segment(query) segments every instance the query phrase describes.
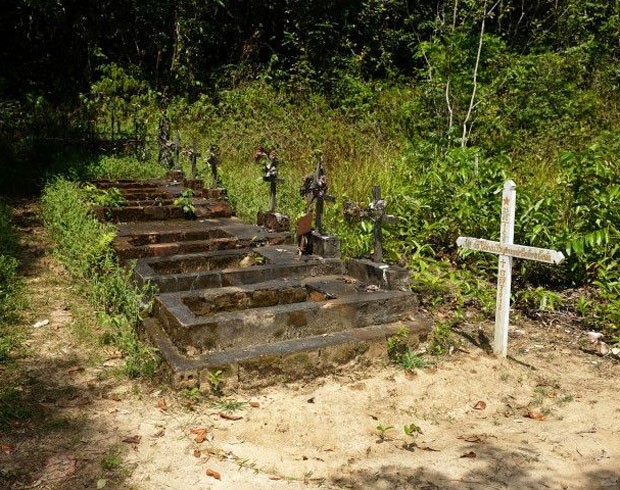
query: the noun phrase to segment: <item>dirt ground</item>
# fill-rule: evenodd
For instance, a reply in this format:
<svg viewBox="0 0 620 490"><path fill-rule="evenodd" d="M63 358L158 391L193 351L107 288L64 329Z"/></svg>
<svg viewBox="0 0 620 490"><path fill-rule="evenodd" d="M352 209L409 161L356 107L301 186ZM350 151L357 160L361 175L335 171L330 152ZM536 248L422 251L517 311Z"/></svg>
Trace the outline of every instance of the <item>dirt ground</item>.
<svg viewBox="0 0 620 490"><path fill-rule="evenodd" d="M491 324L470 325L462 335L462 347L449 356L429 358L436 364L409 374L379 359L370 366L353 364L328 377L221 397L202 395L194 391L172 392L164 383L127 380L116 373L123 360L113 350L88 340L84 324L93 320L67 277L50 255L46 236L32 210L24 209L19 216L30 306L24 317L27 351L14 366L0 366L2 384L16 383L16 402L26 414L0 435L0 489L195 489L365 489L620 489L620 362L581 351L585 335L565 321L531 323L515 316L509 345L510 359L498 359L476 346L480 331L490 332ZM32 324L47 319L50 324L34 329Z"/></svg>

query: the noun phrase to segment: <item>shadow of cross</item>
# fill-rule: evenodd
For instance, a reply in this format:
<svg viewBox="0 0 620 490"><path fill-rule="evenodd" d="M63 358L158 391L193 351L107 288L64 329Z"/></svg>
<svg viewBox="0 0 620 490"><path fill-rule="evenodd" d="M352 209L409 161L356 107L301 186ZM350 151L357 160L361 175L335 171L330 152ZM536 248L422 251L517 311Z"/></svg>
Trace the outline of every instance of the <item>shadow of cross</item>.
<svg viewBox="0 0 620 490"><path fill-rule="evenodd" d="M374 185L372 190L373 200L365 209L355 203L347 200L344 204L344 215L346 220L350 222L359 221L367 219L373 222L373 250L372 261L379 263L383 261L383 252L382 245L383 241L382 228L385 224L393 224L398 222L399 218L395 216L387 214L385 210L386 206L386 201L381 198L381 191L379 185Z"/></svg>
<svg viewBox="0 0 620 490"><path fill-rule="evenodd" d="M516 201L516 184L511 180L507 180L504 185L502 200L500 242L468 237L459 237L456 242L459 247L472 250L493 253L499 255L497 287L495 327L493 349L496 354L506 357L507 353L512 267L512 258L516 258L555 264L561 263L564 259L564 255L558 251L514 244L514 232Z"/></svg>

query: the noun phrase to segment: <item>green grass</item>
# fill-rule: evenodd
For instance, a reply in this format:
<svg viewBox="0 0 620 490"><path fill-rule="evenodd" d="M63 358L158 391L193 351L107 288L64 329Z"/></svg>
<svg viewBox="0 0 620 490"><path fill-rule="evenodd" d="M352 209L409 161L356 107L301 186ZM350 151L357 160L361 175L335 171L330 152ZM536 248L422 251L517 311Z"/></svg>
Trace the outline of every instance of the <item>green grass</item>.
<svg viewBox="0 0 620 490"><path fill-rule="evenodd" d="M44 222L50 233L54 246L54 254L75 280L90 303L97 311L97 322L106 334L106 338L125 353L125 373L131 377L151 375L154 371L158 361L153 351L139 340L136 329L140 316L148 306L151 292L149 287L138 287L132 282L131 271L120 266L110 246L115 236L114 228L95 219L91 214L87 191L79 184L63 179L56 179L45 188L42 200L42 209Z"/></svg>
<svg viewBox="0 0 620 490"><path fill-rule="evenodd" d="M21 341L21 335L15 326L24 305L23 288L23 281L19 271L19 262L16 256L18 248L17 237L11 223L11 211L8 205L0 200L0 362L8 361L15 350L19 348Z"/></svg>

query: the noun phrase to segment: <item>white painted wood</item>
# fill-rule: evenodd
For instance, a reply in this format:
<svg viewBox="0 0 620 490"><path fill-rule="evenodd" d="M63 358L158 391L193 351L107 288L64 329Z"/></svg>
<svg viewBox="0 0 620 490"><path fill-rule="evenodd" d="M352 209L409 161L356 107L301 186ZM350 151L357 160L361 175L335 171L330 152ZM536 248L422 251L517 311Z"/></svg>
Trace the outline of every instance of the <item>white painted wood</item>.
<svg viewBox="0 0 620 490"><path fill-rule="evenodd" d="M497 286L495 328L493 349L496 354L506 357L509 325L511 287L512 261L513 257L529 260L558 264L564 260L563 254L557 251L514 244L514 232L516 201L516 184L511 180L505 182L502 198L502 207L500 237L500 242L468 237L458 237L457 246L474 250L499 254Z"/></svg>
<svg viewBox="0 0 620 490"><path fill-rule="evenodd" d="M535 247L526 246L514 244L510 245L495 241L466 237L459 237L457 240L457 245L464 248L501 255L509 255L515 258L530 260L548 263L557 264L561 263L565 258L562 252Z"/></svg>

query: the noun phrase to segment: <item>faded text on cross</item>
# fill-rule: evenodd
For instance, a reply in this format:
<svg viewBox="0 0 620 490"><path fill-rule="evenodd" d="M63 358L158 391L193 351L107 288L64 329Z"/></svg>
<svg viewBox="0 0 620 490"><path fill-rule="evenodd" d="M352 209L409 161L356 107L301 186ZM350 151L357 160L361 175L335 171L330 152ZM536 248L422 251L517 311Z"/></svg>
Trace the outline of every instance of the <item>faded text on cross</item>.
<svg viewBox="0 0 620 490"><path fill-rule="evenodd" d="M500 238L499 242L489 240L467 237L460 237L456 240L458 246L469 249L492 253L499 255L497 286L495 327L493 349L496 354L506 357L507 349L510 305L512 266L513 257L523 259L556 264L561 263L564 259L564 255L560 252L552 250L514 244L514 232L516 201L516 185L511 179L505 182L503 191Z"/></svg>

